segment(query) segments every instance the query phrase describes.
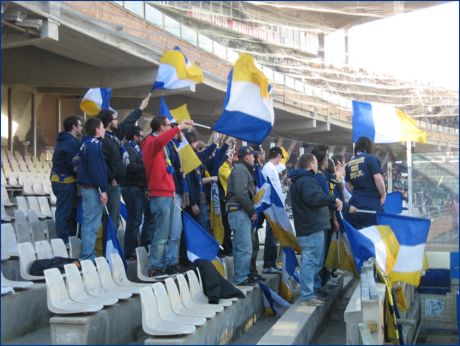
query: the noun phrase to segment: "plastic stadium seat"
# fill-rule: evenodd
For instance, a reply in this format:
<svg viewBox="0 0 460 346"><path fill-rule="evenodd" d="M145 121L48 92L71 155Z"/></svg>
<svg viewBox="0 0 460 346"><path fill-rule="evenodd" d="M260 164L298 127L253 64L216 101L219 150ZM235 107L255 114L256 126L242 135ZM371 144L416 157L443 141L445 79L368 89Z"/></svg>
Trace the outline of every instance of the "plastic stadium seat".
<svg viewBox="0 0 460 346"><path fill-rule="evenodd" d="M220 298L219 303L221 303L225 306L229 306L235 301L239 300L239 298L235 297L231 298ZM204 294L204 289L200 271L201 270L197 269L196 272L201 290L206 298L207 300L207 298ZM231 304L229 304L230 302Z"/></svg>
<svg viewBox="0 0 460 346"><path fill-rule="evenodd" d="M2 224L1 227L1 246L2 258L3 260L3 256L10 257L15 257L19 256L18 249L18 245L15 233L12 225L10 224Z"/></svg>
<svg viewBox="0 0 460 346"><path fill-rule="evenodd" d="M40 240L42 241L37 241L34 243L37 257L37 259L48 259L53 258L52 248L51 247L50 243L46 240Z"/></svg>
<svg viewBox="0 0 460 346"><path fill-rule="evenodd" d="M64 267L66 278L66 284L69 295L72 300L82 303L101 304L108 306L116 304L119 300L117 298L109 297L99 297L89 295L85 290L84 283L80 273L76 265L72 263L64 265Z"/></svg>
<svg viewBox="0 0 460 346"><path fill-rule="evenodd" d="M134 294L139 294L139 290L144 287L151 286L147 283L139 283L130 281L127 277L124 265L122 260L119 254L111 254L112 264L112 278L115 284L122 287L130 288Z"/></svg>
<svg viewBox="0 0 460 346"><path fill-rule="evenodd" d="M20 272L22 278L26 280L30 280L35 281L44 279L44 276L37 276L29 274L29 270L32 263L37 259L35 255L35 251L33 245L29 242L24 243L18 243L19 260Z"/></svg>
<svg viewBox="0 0 460 346"><path fill-rule="evenodd" d="M160 317L156 298L151 287L141 288L140 292L142 311L142 326L145 333L155 336L177 335L190 334L196 332L196 327L191 325L181 325L163 321Z"/></svg>
<svg viewBox="0 0 460 346"><path fill-rule="evenodd" d="M71 300L67 292L65 284L60 272L57 268L52 268L44 271L47 290L47 304L50 311L57 314L66 314L87 313L100 311L104 306L100 304L95 304L79 303Z"/></svg>
<svg viewBox="0 0 460 346"><path fill-rule="evenodd" d="M28 206L26 198L23 196L16 196L16 200L18 209L19 210L23 211L25 213L29 210L29 206Z"/></svg>
<svg viewBox="0 0 460 346"><path fill-rule="evenodd" d="M70 236L69 239L69 254L70 258L79 258L81 254L81 239L77 237L73 236Z"/></svg>
<svg viewBox="0 0 460 346"><path fill-rule="evenodd" d="M9 196L5 187L2 184L1 189L1 196L2 202L5 207L9 207L14 206L16 205L9 199ZM3 173L2 176L3 178Z"/></svg>
<svg viewBox="0 0 460 346"><path fill-rule="evenodd" d="M5 207L2 199L1 204L1 221L6 222L11 222L14 218L8 214L7 213L5 209Z"/></svg>
<svg viewBox="0 0 460 346"><path fill-rule="evenodd" d="M1 272L1 286L4 287L12 287L16 289L26 289L32 286L33 284L33 282L29 281L18 281L10 280L8 279L3 276L3 272Z"/></svg>
<svg viewBox="0 0 460 346"><path fill-rule="evenodd" d="M125 299L130 298L124 294L120 294L117 292L111 293L113 292L108 292L102 288L99 276L94 265L92 261L88 260L82 260L80 263L81 265L85 289L88 294L97 297L107 297L119 299Z"/></svg>
<svg viewBox="0 0 460 346"><path fill-rule="evenodd" d="M139 280L149 282L157 282L158 280L148 276L148 269L149 267L148 256L147 252L144 247L138 247L137 249L136 247L137 263L137 275L139 279Z"/></svg>
<svg viewBox="0 0 460 346"><path fill-rule="evenodd" d="M224 307L221 305L213 305L205 303L198 303L193 300L189 287L183 274L178 274L176 277L179 287L180 296L181 296L183 304L189 309L201 310L206 311L216 312L220 312L224 310Z"/></svg>
<svg viewBox="0 0 460 346"><path fill-rule="evenodd" d="M186 273L188 279L190 290L191 295L193 300L198 303L208 304L208 298L203 292L203 290L199 283L198 279L194 271L192 270L191 270ZM231 306L233 302L231 301L220 302L224 300L220 300L218 304L211 304L213 305L226 307L224 306Z"/></svg>
<svg viewBox="0 0 460 346"><path fill-rule="evenodd" d="M62 239L58 238L54 239L51 239L50 241L53 254L54 257L61 257L68 258L69 256L65 245Z"/></svg>
<svg viewBox="0 0 460 346"><path fill-rule="evenodd" d="M131 297L133 293L132 289L119 286L114 283L112 277L109 266L105 257L97 257L95 261L101 284L102 288L111 293L116 293L121 295L124 294L127 298Z"/></svg>
<svg viewBox="0 0 460 346"><path fill-rule="evenodd" d="M30 234L29 229L30 228L27 222L16 218L16 220L14 224L16 231L16 237L18 241L18 243L31 242L32 242L32 238Z"/></svg>
<svg viewBox="0 0 460 346"><path fill-rule="evenodd" d="M37 197L38 205L39 203L40 212L46 217L51 219L53 217L52 213L47 197L43 196L39 196L41 197Z"/></svg>
<svg viewBox="0 0 460 346"><path fill-rule="evenodd" d="M215 316L216 312L212 311L200 310L188 308L183 304L182 298L179 293L178 287L172 278L166 278L165 283L166 287L171 304L173 310L176 314L184 316L201 317L211 318Z"/></svg>
<svg viewBox="0 0 460 346"><path fill-rule="evenodd" d="M176 314L173 310L166 290L163 283L153 283L152 287L155 297L156 295L158 307L161 319L165 321L170 322L187 325L191 325L200 326L206 324L206 318L202 317L183 316Z"/></svg>
<svg viewBox="0 0 460 346"><path fill-rule="evenodd" d="M32 233L32 237L34 241L35 242L39 241L46 240L45 230L44 229L44 225L39 221L33 221L29 224L31 224Z"/></svg>

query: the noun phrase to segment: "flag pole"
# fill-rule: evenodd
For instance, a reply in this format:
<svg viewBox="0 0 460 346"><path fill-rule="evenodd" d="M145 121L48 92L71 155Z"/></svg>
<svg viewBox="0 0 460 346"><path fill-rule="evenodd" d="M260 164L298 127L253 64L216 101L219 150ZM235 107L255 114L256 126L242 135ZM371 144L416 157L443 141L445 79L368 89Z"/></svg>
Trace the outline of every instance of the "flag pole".
<svg viewBox="0 0 460 346"><path fill-rule="evenodd" d="M211 127L210 126L202 125L204 124L195 123L195 121L193 125L199 127L211 130Z"/></svg>
<svg viewBox="0 0 460 346"><path fill-rule="evenodd" d="M408 171L408 191L407 189L408 199L409 215L413 217L413 201L412 172L412 149L411 142L407 140L406 145L406 156Z"/></svg>

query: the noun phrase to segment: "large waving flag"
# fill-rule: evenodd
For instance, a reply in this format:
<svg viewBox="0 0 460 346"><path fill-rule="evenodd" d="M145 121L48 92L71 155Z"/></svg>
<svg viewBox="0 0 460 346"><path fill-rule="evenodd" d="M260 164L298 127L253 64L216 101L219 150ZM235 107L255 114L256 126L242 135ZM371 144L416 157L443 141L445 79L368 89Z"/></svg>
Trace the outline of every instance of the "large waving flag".
<svg viewBox="0 0 460 346"><path fill-rule="evenodd" d="M219 245L215 239L200 225L188 214L186 212L182 212L182 218L185 235L186 246L188 259L192 262L198 258L204 259L211 261L216 258L219 249Z"/></svg>
<svg viewBox="0 0 460 346"><path fill-rule="evenodd" d="M269 287L265 284L259 281L259 285L263 293L263 301L266 312L279 316L283 314L291 305L290 303L285 300L277 294Z"/></svg>
<svg viewBox="0 0 460 346"><path fill-rule="evenodd" d="M403 208L403 197L401 192L399 191L395 191L387 194L386 197L383 207L385 213L392 214L399 214L402 212Z"/></svg>
<svg viewBox="0 0 460 346"><path fill-rule="evenodd" d="M273 103L271 95L271 86L269 86L267 77L255 66L252 56L246 53L240 55L229 74L228 79L227 93L224 103L224 109L220 118L213 127L214 130L251 143L261 144L271 131L274 121L274 114Z"/></svg>
<svg viewBox="0 0 460 346"><path fill-rule="evenodd" d="M370 258L375 258L376 264L383 273L387 275L392 271L395 265L399 250L399 244L397 239L390 226L383 226L381 225L368 227L358 230L353 227L344 219L343 223L350 245L358 272L361 272L361 268L364 262Z"/></svg>
<svg viewBox="0 0 460 346"><path fill-rule="evenodd" d="M389 275L390 282L395 282L399 281L408 283L415 286L419 285L421 276L428 266L425 250L427 239L431 223L429 219L418 218L399 215L382 214L377 213L377 223L381 225L389 225L393 231L396 238L399 244L399 250L395 265Z"/></svg>
<svg viewBox="0 0 460 346"><path fill-rule="evenodd" d="M112 89L108 88L90 88L86 93L80 103L80 109L87 114L91 116L97 115L101 110L108 109L110 108L110 102L112 91Z"/></svg>
<svg viewBox="0 0 460 346"><path fill-rule="evenodd" d="M417 128L415 120L401 110L387 104L363 102L352 100L352 136L353 142L357 141L359 137L365 136L370 138L373 143L391 143L408 141L426 143L426 132Z"/></svg>
<svg viewBox="0 0 460 346"><path fill-rule="evenodd" d="M184 175L186 175L195 169L202 164L200 160L184 136L182 136L182 139L178 148L177 148L181 163L181 167L183 171ZM178 122L174 115L177 115L177 110L184 106L182 106L174 110L170 110L163 96L160 99L160 115L165 116L172 122ZM183 112L179 116L184 116ZM186 106L185 109L188 113ZM187 116L190 118L190 115Z"/></svg>
<svg viewBox="0 0 460 346"><path fill-rule="evenodd" d="M179 47L175 46L174 50L166 50L160 60L160 64L155 82L152 87L152 91L155 89L179 89L189 87L203 82L203 74L201 68L200 68L194 64L190 63Z"/></svg>

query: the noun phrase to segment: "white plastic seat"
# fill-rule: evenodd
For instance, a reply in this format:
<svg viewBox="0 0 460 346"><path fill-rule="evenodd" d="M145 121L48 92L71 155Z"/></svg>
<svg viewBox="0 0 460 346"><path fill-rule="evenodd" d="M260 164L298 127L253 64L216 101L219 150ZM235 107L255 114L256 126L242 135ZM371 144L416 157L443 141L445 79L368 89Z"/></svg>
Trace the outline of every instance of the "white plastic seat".
<svg viewBox="0 0 460 346"><path fill-rule="evenodd" d="M52 239L50 240L52 251L54 257L62 257L67 258L69 257L68 254L66 247L62 239L58 238L54 239Z"/></svg>
<svg viewBox="0 0 460 346"><path fill-rule="evenodd" d="M22 211L25 213L29 210L29 206L28 206L26 198L23 196L16 196L16 200L18 209Z"/></svg>
<svg viewBox="0 0 460 346"><path fill-rule="evenodd" d="M50 200L50 204L53 206L55 206L57 201L57 199L51 188L49 190Z"/></svg>
<svg viewBox="0 0 460 346"><path fill-rule="evenodd" d="M34 190L33 189L33 183L31 179L28 179L25 178L21 179L23 190L23 192L24 196L28 196L36 194Z"/></svg>
<svg viewBox="0 0 460 346"><path fill-rule="evenodd" d="M16 219L14 225L16 229L16 237L18 241L18 243L31 242L32 242L32 238L29 229L30 228L26 221L21 221L23 220Z"/></svg>
<svg viewBox="0 0 460 346"><path fill-rule="evenodd" d="M46 240L42 240L34 243L37 257L37 259L49 259L53 258L52 248L51 247L50 243Z"/></svg>
<svg viewBox="0 0 460 346"><path fill-rule="evenodd" d="M7 207L15 206L15 205L9 198L9 196L5 187L2 184L1 189L1 196L2 202L6 208ZM3 175L2 173L2 177L4 177Z"/></svg>
<svg viewBox="0 0 460 346"><path fill-rule="evenodd" d="M187 308L183 303L182 299L179 293L178 287L172 278L168 278L164 280L166 287L168 295L173 311L177 314L182 316L203 317L207 318L211 318L215 316L216 312L204 310Z"/></svg>
<svg viewBox="0 0 460 346"><path fill-rule="evenodd" d="M46 240L45 229L44 231L44 226L41 222L37 221L33 221L29 224L31 224L32 233L32 237L34 241L34 242Z"/></svg>
<svg viewBox="0 0 460 346"><path fill-rule="evenodd" d="M79 258L81 254L81 239L75 236L70 236L69 239L69 254L70 258Z"/></svg>
<svg viewBox="0 0 460 346"><path fill-rule="evenodd" d="M139 280L149 282L157 282L158 280L148 276L148 269L149 267L148 256L147 252L145 248L141 246L136 248L137 262L137 275L139 279Z"/></svg>
<svg viewBox="0 0 460 346"><path fill-rule="evenodd" d="M177 335L190 334L196 332L196 327L191 325L181 325L165 321L160 318L158 306L156 298L151 287L145 287L140 289L140 293L142 310L142 325L144 332L150 335L157 336Z"/></svg>
<svg viewBox="0 0 460 346"><path fill-rule="evenodd" d="M85 290L84 283L80 273L76 265L72 263L64 265L64 267L66 278L66 284L69 296L74 301L82 303L101 304L108 306L116 304L119 300L117 298L105 297L99 297L89 295Z"/></svg>
<svg viewBox="0 0 460 346"><path fill-rule="evenodd" d="M147 283L139 283L130 281L127 277L123 262L121 258L118 253L114 253L116 254L111 254L112 264L112 278L115 284L122 287L130 288L134 294L139 294L139 290L144 287L151 286Z"/></svg>
<svg viewBox="0 0 460 346"><path fill-rule="evenodd" d="M27 199L30 209L29 213L33 210L39 219L44 219L47 217L40 211L40 207L36 196L28 196Z"/></svg>
<svg viewBox="0 0 460 346"><path fill-rule="evenodd" d="M37 276L29 274L30 267L32 263L36 260L35 251L33 245L29 242L28 242L18 244L19 259L20 273L22 278L26 280L36 281L38 280L42 280L46 277L42 276Z"/></svg>
<svg viewBox="0 0 460 346"><path fill-rule="evenodd" d="M53 215L52 214L49 203L47 197L43 196L38 196L37 199L40 209L40 211L44 216L48 218L52 218Z"/></svg>
<svg viewBox="0 0 460 346"><path fill-rule="evenodd" d="M195 302L200 303L207 304L209 300L207 296L205 295L196 275L195 271L191 270L189 270L186 274L188 279L190 291L192 298ZM227 306L231 306L233 302L231 301L220 302L224 300L219 300L219 304L211 304L213 305L226 307Z"/></svg>
<svg viewBox="0 0 460 346"><path fill-rule="evenodd" d="M26 289L33 285L33 282L29 281L18 281L10 280L6 278L3 276L3 272L1 272L1 287L12 287L16 289Z"/></svg>
<svg viewBox="0 0 460 346"><path fill-rule="evenodd" d="M102 288L109 292L119 294L120 296L121 299L127 299L131 297L133 293L132 289L119 286L114 283L112 277L109 266L105 258L106 257L98 257L95 259L97 270L99 276ZM122 296L126 298L121 298Z"/></svg>
<svg viewBox="0 0 460 346"><path fill-rule="evenodd" d="M239 300L239 298L235 297L231 298L220 298L218 302L224 304L224 306L229 306L235 301ZM196 271L199 283L200 286L204 296L206 297L204 294L204 288L202 280L201 275L199 268ZM230 305L225 305L228 304ZM231 304L229 304L230 302Z"/></svg>
<svg viewBox="0 0 460 346"><path fill-rule="evenodd" d="M91 260L84 260L80 261L82 273L85 289L88 294L97 297L106 297L118 299L125 299L117 294L118 293L106 292L101 285L100 281L99 276L93 263Z"/></svg>
<svg viewBox="0 0 460 346"><path fill-rule="evenodd" d="M15 293L14 288L10 287L3 287L2 285L1 290L1 295L7 295L5 294Z"/></svg>
<svg viewBox="0 0 460 346"><path fill-rule="evenodd" d="M156 295L158 307L161 319L165 321L179 324L200 326L206 324L206 318L202 317L183 316L176 314L173 310L166 290L163 283L153 283L152 287L155 297Z"/></svg>
<svg viewBox="0 0 460 346"><path fill-rule="evenodd" d="M191 294L190 289L185 278L183 274L178 274L176 277L179 286L180 296L184 305L189 309L208 311L216 312L220 312L224 310L224 307L221 305L213 305L205 303L199 303L193 300Z"/></svg>
<svg viewBox="0 0 460 346"><path fill-rule="evenodd" d="M19 255L18 250L18 245L15 233L12 225L10 224L2 224L1 227L1 246L2 258L3 260L3 256L12 257L16 257Z"/></svg>
<svg viewBox="0 0 460 346"><path fill-rule="evenodd" d="M47 238L48 240L57 238L56 229L56 225L54 220L52 219L48 219L46 220Z"/></svg>
<svg viewBox="0 0 460 346"><path fill-rule="evenodd" d="M8 214L7 213L5 209L5 207L2 200L0 204L1 204L1 221L6 222L11 222L14 218Z"/></svg>
<svg viewBox="0 0 460 346"><path fill-rule="evenodd" d="M47 290L47 304L50 311L57 314L66 314L87 313L100 311L104 306L100 304L93 304L79 303L71 300L67 292L65 284L60 272L57 268L52 268L44 271Z"/></svg>
<svg viewBox="0 0 460 346"><path fill-rule="evenodd" d="M44 195L45 193L43 189L43 187L41 179L40 179L35 178L31 180L32 182L32 187L35 194L40 195Z"/></svg>

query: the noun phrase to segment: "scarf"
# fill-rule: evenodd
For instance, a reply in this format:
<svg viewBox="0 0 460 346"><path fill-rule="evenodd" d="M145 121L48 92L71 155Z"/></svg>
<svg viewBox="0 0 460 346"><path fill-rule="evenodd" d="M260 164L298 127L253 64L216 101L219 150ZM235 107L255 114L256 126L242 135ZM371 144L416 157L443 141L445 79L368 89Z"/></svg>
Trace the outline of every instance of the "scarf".
<svg viewBox="0 0 460 346"><path fill-rule="evenodd" d="M126 148L122 142L115 136L110 132L108 131L106 131L105 135L105 139L110 139L112 140L119 146L120 152L122 156L122 160L125 167L126 167L130 164L129 155Z"/></svg>
<svg viewBox="0 0 460 346"><path fill-rule="evenodd" d="M133 140L131 140L128 142L131 147L133 147L138 155L142 160L142 157L143 159L141 150L137 142Z"/></svg>

